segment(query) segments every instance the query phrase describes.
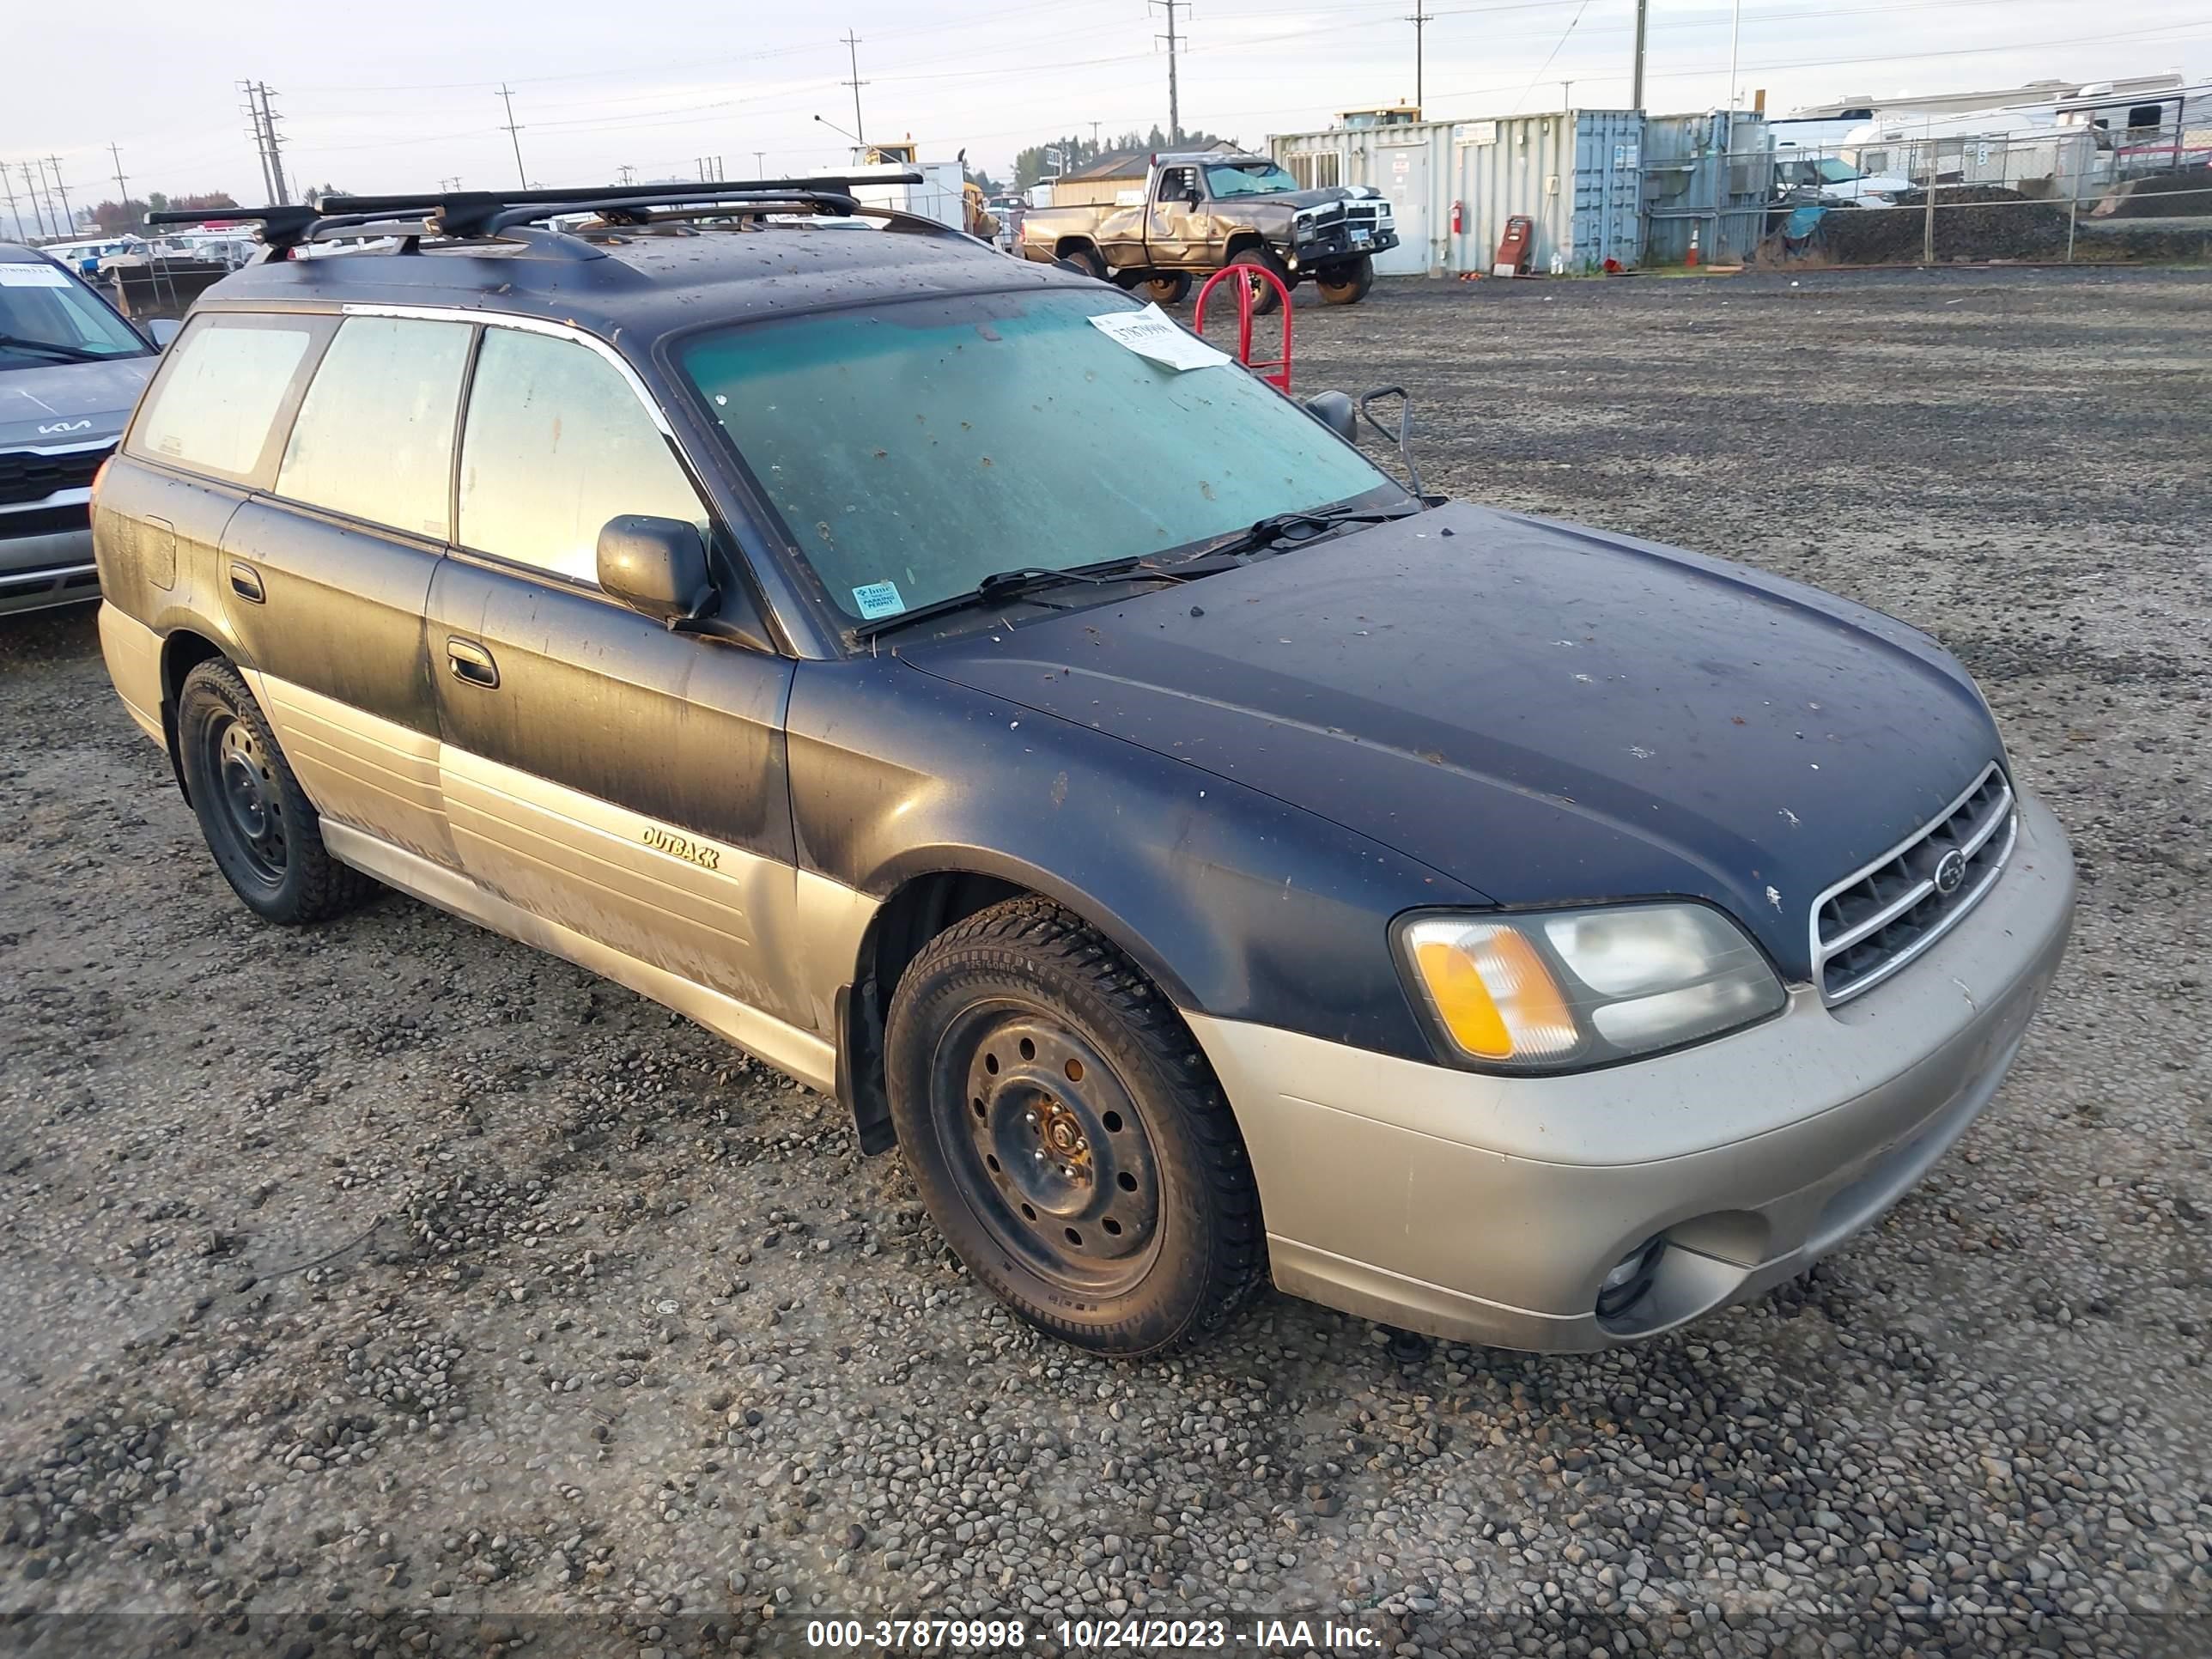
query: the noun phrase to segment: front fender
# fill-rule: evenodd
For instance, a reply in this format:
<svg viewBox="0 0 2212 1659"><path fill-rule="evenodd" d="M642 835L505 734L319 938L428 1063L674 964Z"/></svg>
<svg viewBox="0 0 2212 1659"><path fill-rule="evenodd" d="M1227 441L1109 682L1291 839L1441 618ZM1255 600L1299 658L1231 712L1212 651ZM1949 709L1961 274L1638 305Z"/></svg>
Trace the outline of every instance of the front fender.
<svg viewBox="0 0 2212 1659"><path fill-rule="evenodd" d="M1414 905L1487 903L1462 884L1299 808L1130 742L950 683L894 656L801 665L793 684L788 730L794 825L801 867L880 899L916 875L945 870L991 876L1046 895L1082 916L1130 955L1181 1007L1223 1018L1258 1022L1414 1059L1432 1057L1390 954L1389 921Z"/></svg>

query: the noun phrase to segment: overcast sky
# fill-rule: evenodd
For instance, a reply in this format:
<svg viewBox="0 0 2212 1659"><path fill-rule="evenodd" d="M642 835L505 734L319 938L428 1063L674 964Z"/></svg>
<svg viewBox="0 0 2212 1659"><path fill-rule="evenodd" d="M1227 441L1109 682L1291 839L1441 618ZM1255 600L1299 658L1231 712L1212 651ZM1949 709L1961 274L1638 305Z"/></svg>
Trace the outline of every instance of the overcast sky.
<svg viewBox="0 0 2212 1659"><path fill-rule="evenodd" d="M644 178L695 176L697 157L720 155L726 177L817 170L848 160L846 141L811 118L854 125L844 31L857 32L864 124L872 137L916 137L929 160L958 152L1000 174L1019 147L1098 122L1107 134L1166 120L1163 15L1137 0L850 0L775 7L684 0L380 1L343 7L303 0L219 0L199 5L125 0L67 5L10 3L0 70L0 163L20 198L22 162L55 154L74 204L115 195L113 143L133 194L224 189L246 202L264 193L235 82L251 76L271 88L294 180L360 191L512 185L518 173L498 86L509 85L528 179L553 185L607 180L625 163ZM2170 70L2212 78L2212 4L2204 0L1745 0L1737 86L1767 88L1771 112L1859 93L2008 87L2044 77L2088 79ZM1199 0L1178 11L1182 121L1259 144L1267 135L1328 125L1335 111L1413 97L1413 0ZM1568 79L1578 106L1621 106L1628 100L1635 0L1428 0L1425 104L1431 117L1481 116L1560 107ZM1647 107L1660 112L1717 106L1728 91L1731 12L1727 0L1651 0Z"/></svg>

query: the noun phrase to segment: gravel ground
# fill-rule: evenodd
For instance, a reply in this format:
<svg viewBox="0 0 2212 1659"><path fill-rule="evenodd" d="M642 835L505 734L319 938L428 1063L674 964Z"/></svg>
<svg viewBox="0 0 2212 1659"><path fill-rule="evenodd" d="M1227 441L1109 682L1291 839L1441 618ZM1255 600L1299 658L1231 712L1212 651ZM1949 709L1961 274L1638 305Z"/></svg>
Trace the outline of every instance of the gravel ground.
<svg viewBox="0 0 2212 1659"><path fill-rule="evenodd" d="M2023 774L2074 834L2087 882L2074 951L1997 1105L1884 1224L1785 1291L1631 1352L1554 1360L1447 1346L1406 1361L1367 1324L1272 1297L1207 1352L1141 1369L1091 1361L1029 1335L948 1261L896 1157L862 1161L836 1111L628 993L397 896L306 933L257 925L216 877L161 763L111 698L83 614L0 623L0 1646L32 1653L370 1653L803 1651L805 1620L823 1616L1025 1615L1038 1653L1060 1616L1183 1615L1249 1619L1334 1617L1404 1654L2202 1654L2212 1646L2205 1213L2212 1200L2205 1032L2212 514L2212 280L2158 272L1952 273L1588 283L1386 283L1355 310L1298 306L1300 386L1409 385L1430 485L1729 554L1832 586L1936 631L1982 678Z"/></svg>

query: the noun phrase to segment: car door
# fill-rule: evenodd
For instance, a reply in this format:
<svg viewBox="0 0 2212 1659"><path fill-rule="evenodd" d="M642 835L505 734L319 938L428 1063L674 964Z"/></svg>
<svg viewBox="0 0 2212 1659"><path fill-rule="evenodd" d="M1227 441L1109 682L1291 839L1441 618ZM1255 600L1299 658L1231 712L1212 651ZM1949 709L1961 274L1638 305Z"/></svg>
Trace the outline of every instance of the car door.
<svg viewBox="0 0 2212 1659"><path fill-rule="evenodd" d="M1198 169L1191 165L1161 168L1147 211L1146 240L1150 263L1159 268L1185 268L1202 262L1210 217L1203 197L1194 207L1189 198L1200 188Z"/></svg>
<svg viewBox="0 0 2212 1659"><path fill-rule="evenodd" d="M297 778L321 814L450 866L457 861L439 790L439 714L430 681L423 621L433 576L450 538L452 464L460 393L474 333L466 323L356 314L337 325L300 404L270 489L246 500L222 536L221 591L230 625L254 672L251 680Z"/></svg>
<svg viewBox="0 0 2212 1659"><path fill-rule="evenodd" d="M829 1011L801 1006L789 939L797 886L782 728L793 664L764 650L672 631L603 594L595 578L597 535L610 519L635 513L694 522L726 560L733 553L681 463L665 422L635 374L604 344L558 327L487 327L467 398L459 473L457 547L432 586L429 640L442 735L441 786L461 867L491 892L559 928L787 1023L818 1030Z"/></svg>

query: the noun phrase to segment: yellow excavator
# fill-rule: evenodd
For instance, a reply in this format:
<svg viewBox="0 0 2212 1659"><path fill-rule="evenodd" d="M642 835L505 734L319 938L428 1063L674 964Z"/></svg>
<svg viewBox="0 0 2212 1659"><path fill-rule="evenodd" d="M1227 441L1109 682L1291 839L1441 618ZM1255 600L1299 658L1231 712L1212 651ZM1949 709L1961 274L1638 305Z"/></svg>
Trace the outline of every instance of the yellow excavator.
<svg viewBox="0 0 2212 1659"><path fill-rule="evenodd" d="M965 149L957 157L963 170L963 227L967 233L988 242L995 240L1000 228L998 219L987 210L985 194L978 185L965 179ZM865 148L864 161L868 165L916 166L919 162L918 144L909 138L902 141L870 144Z"/></svg>

